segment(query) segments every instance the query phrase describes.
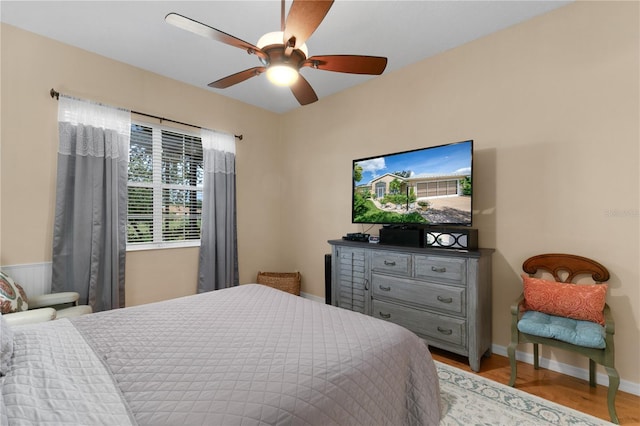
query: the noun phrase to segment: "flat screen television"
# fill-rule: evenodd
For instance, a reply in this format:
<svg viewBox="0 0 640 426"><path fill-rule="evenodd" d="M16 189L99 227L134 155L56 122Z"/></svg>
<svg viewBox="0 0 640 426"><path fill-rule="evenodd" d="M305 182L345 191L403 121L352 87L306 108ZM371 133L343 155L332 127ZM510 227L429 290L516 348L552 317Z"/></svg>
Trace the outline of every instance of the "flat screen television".
<svg viewBox="0 0 640 426"><path fill-rule="evenodd" d="M358 224L408 225L437 226L472 226L472 212L473 140L353 160L352 222Z"/></svg>

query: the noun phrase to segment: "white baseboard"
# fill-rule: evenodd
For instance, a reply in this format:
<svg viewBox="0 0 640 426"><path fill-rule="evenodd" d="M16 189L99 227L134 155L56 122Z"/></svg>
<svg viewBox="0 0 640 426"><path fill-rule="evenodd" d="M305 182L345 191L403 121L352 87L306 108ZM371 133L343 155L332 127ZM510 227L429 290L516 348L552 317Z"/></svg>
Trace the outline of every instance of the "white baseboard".
<svg viewBox="0 0 640 426"><path fill-rule="evenodd" d="M304 298L312 300L319 303L323 303L323 305L326 301L325 298L320 297L307 293L301 292L300 296Z"/></svg>
<svg viewBox="0 0 640 426"><path fill-rule="evenodd" d="M539 364L543 368L588 381L589 377L588 369L581 368L540 357ZM620 390L640 397L640 384L621 379L619 389ZM516 359L531 365L533 365L533 354L519 351L516 351ZM607 387L609 382L607 374L596 372L596 382ZM506 347L492 344L492 352L499 355L508 356Z"/></svg>
<svg viewBox="0 0 640 426"><path fill-rule="evenodd" d="M51 293L52 262L42 262L44 263L23 264L0 266L1 270L11 277L14 281L22 286L28 298L28 297Z"/></svg>

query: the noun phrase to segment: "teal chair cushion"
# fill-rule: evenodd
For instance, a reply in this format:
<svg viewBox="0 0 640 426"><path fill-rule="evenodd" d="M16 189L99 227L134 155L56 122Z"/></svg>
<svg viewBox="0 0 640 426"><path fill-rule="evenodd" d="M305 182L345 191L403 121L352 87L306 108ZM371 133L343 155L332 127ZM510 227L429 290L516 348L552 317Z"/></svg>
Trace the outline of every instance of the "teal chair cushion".
<svg viewBox="0 0 640 426"><path fill-rule="evenodd" d="M519 331L525 333L542 337L552 338L579 346L602 349L605 348L605 330L603 326L593 322L555 316L535 311L528 311L523 314L517 325Z"/></svg>

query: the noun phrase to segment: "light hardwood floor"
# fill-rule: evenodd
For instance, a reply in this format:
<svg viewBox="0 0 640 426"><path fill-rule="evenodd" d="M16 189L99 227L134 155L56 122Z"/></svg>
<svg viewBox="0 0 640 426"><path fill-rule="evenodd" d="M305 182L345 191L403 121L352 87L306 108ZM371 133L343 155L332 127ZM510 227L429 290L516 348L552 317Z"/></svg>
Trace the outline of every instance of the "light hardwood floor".
<svg viewBox="0 0 640 426"><path fill-rule="evenodd" d="M529 393L605 420L610 421L607 406L607 387L599 385L595 388L589 387L588 381L579 379L541 368L537 371L529 364L518 362L518 377L516 381L516 388ZM616 409L621 425L640 425L640 397L619 390L616 399ZM510 367L508 357L492 354L491 356L482 359L480 372L476 374L503 384L508 384L510 377ZM431 347L430 349L434 359L444 363L473 373L469 367L467 358Z"/></svg>

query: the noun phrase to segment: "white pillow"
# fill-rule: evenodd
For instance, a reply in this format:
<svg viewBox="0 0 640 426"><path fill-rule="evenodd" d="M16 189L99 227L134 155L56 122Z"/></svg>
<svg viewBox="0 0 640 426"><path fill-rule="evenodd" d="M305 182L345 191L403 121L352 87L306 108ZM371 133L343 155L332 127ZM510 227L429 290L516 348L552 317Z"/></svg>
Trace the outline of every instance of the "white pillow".
<svg viewBox="0 0 640 426"><path fill-rule="evenodd" d="M22 311L26 311L28 308L28 302L26 296L22 287L15 283L12 278L0 270L0 313L4 314Z"/></svg>
<svg viewBox="0 0 640 426"><path fill-rule="evenodd" d="M0 376L5 375L9 368L10 361L13 353L13 332L9 325L6 322L5 318L0 314ZM1 399L1 392L0 397Z"/></svg>

